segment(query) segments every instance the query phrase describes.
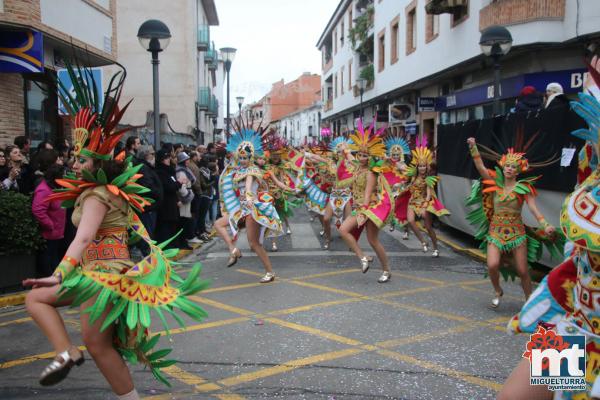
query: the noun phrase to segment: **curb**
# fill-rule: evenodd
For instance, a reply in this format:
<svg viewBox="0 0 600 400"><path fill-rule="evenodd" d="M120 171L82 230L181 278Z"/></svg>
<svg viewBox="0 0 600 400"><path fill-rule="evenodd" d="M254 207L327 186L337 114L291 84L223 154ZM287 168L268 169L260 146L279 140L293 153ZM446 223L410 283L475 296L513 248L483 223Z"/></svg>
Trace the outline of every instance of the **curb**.
<svg viewBox="0 0 600 400"><path fill-rule="evenodd" d="M15 294L1 295L0 298L0 307L15 306L24 304L25 299L26 295L28 292L26 291L22 291L24 292L13 293Z"/></svg>

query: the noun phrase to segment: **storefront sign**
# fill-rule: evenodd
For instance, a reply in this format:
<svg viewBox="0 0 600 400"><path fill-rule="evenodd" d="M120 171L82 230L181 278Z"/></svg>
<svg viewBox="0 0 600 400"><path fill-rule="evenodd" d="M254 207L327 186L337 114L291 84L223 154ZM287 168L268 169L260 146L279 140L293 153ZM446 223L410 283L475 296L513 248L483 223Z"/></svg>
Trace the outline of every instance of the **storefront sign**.
<svg viewBox="0 0 600 400"><path fill-rule="evenodd" d="M415 119L414 105L409 103L394 103L389 105L389 125L404 125L410 121L414 121Z"/></svg>
<svg viewBox="0 0 600 400"><path fill-rule="evenodd" d="M433 97L419 97L418 100L418 111L421 112L435 111L435 98Z"/></svg>
<svg viewBox="0 0 600 400"><path fill-rule="evenodd" d="M569 70L542 72L521 75L501 80L500 89L500 98L504 99L517 97L524 86L534 86L538 92L544 93L547 85L552 82L556 82L562 85L565 94L574 93L581 91L587 75L586 69L574 69ZM493 84L487 84L452 93L451 95L440 97L436 99L436 110L441 111L453 108L461 108L480 104L489 103L494 97Z"/></svg>
<svg viewBox="0 0 600 400"><path fill-rule="evenodd" d="M104 91L102 85L103 80L102 77L102 68L90 68L94 81L97 85L96 90L98 98L98 106L101 110L104 100ZM75 98L77 96L70 76L67 69L59 69L57 72L57 76L59 81L68 91L71 97ZM92 81L89 76L82 76L76 75L80 85L87 85L92 86ZM60 115L67 115L68 113L59 96L58 109ZM77 69L74 73L77 74Z"/></svg>
<svg viewBox="0 0 600 400"><path fill-rule="evenodd" d="M40 73L44 72L43 54L43 35L39 32L31 30L27 31L4 31L0 30L0 73Z"/></svg>

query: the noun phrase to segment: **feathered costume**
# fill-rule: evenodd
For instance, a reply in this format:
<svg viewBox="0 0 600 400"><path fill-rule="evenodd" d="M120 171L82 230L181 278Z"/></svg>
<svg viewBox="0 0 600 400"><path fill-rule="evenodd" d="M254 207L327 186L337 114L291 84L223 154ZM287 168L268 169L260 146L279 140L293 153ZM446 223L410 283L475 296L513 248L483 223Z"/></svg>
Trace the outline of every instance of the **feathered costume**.
<svg viewBox="0 0 600 400"><path fill-rule="evenodd" d="M429 175L423 178L418 174L418 165L426 165L428 168L433 162L433 153L428 149L425 137L422 141L417 140L416 147L411 151L412 155L411 164L408 168L406 173L407 177L411 178L408 189L410 193L408 208L414 211L416 216L420 216L424 211L429 212L439 217L451 214L439 200L435 193L435 187L440 180L439 176ZM429 201L427 199L427 191L428 187L431 195Z"/></svg>
<svg viewBox="0 0 600 400"><path fill-rule="evenodd" d="M404 156L410 154L410 149L408 144L402 137L387 137L385 143L387 151L387 155L389 160L386 164L383 170L383 174L392 190L392 195L395 203L392 224L397 227L403 227L407 222L407 212L410 195L408 188L408 178L405 173L401 169L404 164ZM390 158L397 157L399 161L394 163Z"/></svg>
<svg viewBox="0 0 600 400"><path fill-rule="evenodd" d="M562 231L569 242L567 257L565 261L551 271L532 294L518 315L514 316L509 323L508 330L512 333L528 332L532 334L540 323L552 325L557 333L564 335L586 335L586 374L587 392L555 392L554 398L560 400L576 400L600 397L600 384L598 380L600 357L600 306L597 300L600 296L600 169L596 163L593 171L586 176L590 164L584 163L580 168L579 178L585 178L564 201L560 219ZM592 148L598 155L598 127L600 123L600 104L591 94L579 93L579 102L571 102L572 108L588 123L589 129L577 130L574 134L587 140L586 148Z"/></svg>
<svg viewBox="0 0 600 400"><path fill-rule="evenodd" d="M553 258L558 258L564 245L564 238L559 233L550 238L544 231L545 226L537 229L526 227L522 220L522 206L528 196L537 196L533 183L540 177L528 177L518 180L512 190L507 194L505 190L503 169L506 164L514 165L519 173L527 172L531 167L545 166L554 163L554 159L531 165L525 157L525 152L536 136L533 136L525 145L522 130L518 130L516 137L516 148L510 147L505 154L501 155L486 147L481 145L483 151L482 156L489 159L495 159L500 167L487 171L492 179L478 180L473 184L470 196L466 200L466 206L476 206L467 214L467 218L471 224L477 227L475 239L482 241L480 249L485 252L489 243L493 244L503 253L509 253L523 244L527 244L527 259L529 264L538 261L542 255L543 244ZM506 280L510 277L514 280L517 274L513 271L502 267L501 274ZM478 154L476 146L474 152Z"/></svg>
<svg viewBox="0 0 600 400"><path fill-rule="evenodd" d="M359 120L356 131L349 137L352 143L348 146L350 150L364 153L369 155L369 163L368 168L361 168L360 163L356 160L351 164L350 170L352 177L352 193L353 197L352 201L353 215L356 215L359 227L363 226L366 221L370 220L380 229L388 223L393 214L393 210L394 204L392 198L392 191L383 175L381 174L383 161L379 160L385 156L385 146L381 136L386 128L381 128L374 133L374 122L365 130L361 119ZM373 171L377 177L377 184L367 204L364 204L368 172Z"/></svg>
<svg viewBox="0 0 600 400"><path fill-rule="evenodd" d="M332 208L333 214L336 219L336 226L340 226L343 221L345 207L352 198L352 192L350 186L352 182L352 174L348 166L347 160L342 156L336 162L332 160L335 176L334 179L334 184L329 197L329 203ZM340 136L330 142L329 147L332 154L343 154L343 146L348 146L353 143L350 139L343 136Z"/></svg>
<svg viewBox="0 0 600 400"><path fill-rule="evenodd" d="M299 207L302 203L302 199L291 199L295 193L284 190L276 185L272 179L268 179L269 175L272 175L293 191L296 191L298 183L288 161L288 151L286 143L281 139L277 137L269 141L269 153L271 157L270 161L267 156L267 163L264 168L268 173L266 176L269 187L269 192L273 195L275 208L280 218L290 219L293 215L293 208ZM277 163L272 160L276 154L279 158Z"/></svg>
<svg viewBox="0 0 600 400"><path fill-rule="evenodd" d="M267 190L268 186L264 179L264 172L253 163L254 156L263 155L262 139L259 133L251 129L245 128L229 137L227 145L227 151L232 153L234 158L220 176L221 201L223 202L223 208L227 213L231 230L235 237L247 216L251 216L261 227L260 241L265 237L282 235L283 231L280 218L274 206L274 198ZM239 156L247 157L249 161L248 167L242 167L238 161ZM248 176L254 177L250 192L246 190L246 180Z"/></svg>
<svg viewBox="0 0 600 400"><path fill-rule="evenodd" d="M183 319L177 313L178 309L196 321L203 319L207 314L188 298L207 286L207 282L198 281L201 265L196 263L184 281L172 269L173 262L169 260L177 254L177 249L163 250L167 243L158 244L151 240L136 212L140 212L152 201L142 196L150 190L135 182L142 176L138 172L142 165L134 167L126 160L126 167L123 173L109 181L102 167L93 173L83 169L80 179L73 174L56 181L61 187L47 201L62 200L65 207L74 207L73 224L79 226L86 198L93 198L105 205L108 210L92 243L84 250L81 260L74 260L75 265L63 261L53 274L63 281L59 291L60 299L73 299L71 306L76 307L97 296L94 304L84 311L90 314L90 325L98 320L108 306L112 307L101 326L101 331L115 325L115 346L123 357L133 363L140 362L150 367L153 374L158 380L170 386L159 369L172 365L176 361L163 359L172 351L168 349L152 352L161 335L150 335L151 313L157 314L167 332L169 328L164 315L169 314L183 326ZM76 90L74 97L61 84L59 94L68 111L74 118L74 145L76 157L83 156L101 160L110 160L115 146L127 129L118 130L117 126L129 103L120 110L118 105L125 76L124 71L118 72L111 80L105 95L106 100L100 110L96 93L96 84L89 69L66 67ZM146 241L151 253L136 264L131 260L127 245L132 239ZM80 84L76 76L84 77L88 85ZM172 280L180 285L172 287Z"/></svg>

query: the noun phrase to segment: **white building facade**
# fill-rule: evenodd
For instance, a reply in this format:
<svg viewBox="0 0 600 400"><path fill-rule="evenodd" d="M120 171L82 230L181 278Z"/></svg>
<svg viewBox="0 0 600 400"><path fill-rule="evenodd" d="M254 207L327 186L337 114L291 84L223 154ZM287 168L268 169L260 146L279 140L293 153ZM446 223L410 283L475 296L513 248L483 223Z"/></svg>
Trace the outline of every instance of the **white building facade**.
<svg viewBox="0 0 600 400"><path fill-rule="evenodd" d="M310 143L318 139L320 132L320 122L322 105L321 102L317 102L309 107L287 115L280 119L276 124L277 130L281 136L294 146Z"/></svg>
<svg viewBox="0 0 600 400"><path fill-rule="evenodd" d="M222 79L218 72L222 64L218 59L218 52L210 38L210 27L219 23L216 7L213 0L181 0L175 8L170 2L135 0L117 1L118 18L117 29L118 62L127 68L128 75L122 98L134 100L121 122L136 127L131 134L136 134L151 143L154 131L153 120L153 96L151 54L141 47L137 38L137 32L141 24L148 19L158 19L165 23L171 32L171 38L167 48L159 54L159 83L161 126L161 141L170 142L198 143L203 140L210 141L214 130L213 117L218 119L220 95L218 78ZM109 70L114 71L114 67L108 67Z"/></svg>
<svg viewBox="0 0 600 400"><path fill-rule="evenodd" d="M360 114L360 99L357 80L361 74L369 80L363 96L363 112L366 119L376 118L396 130L425 133L434 141L436 126L440 123L454 122L491 115L493 69L490 61L484 57L478 44L482 30L492 25L502 25L508 28L513 38L512 50L502 60L502 79L512 78L516 83L510 87L503 82L501 94L507 105L515 99L520 84L535 83L537 90L543 92L547 81L562 81L566 92L579 90L583 73L582 55L585 43L599 36L600 2L593 0L399 0L395 1L367 0L341 0L316 45L322 53L322 77L323 123L337 132L353 129L356 119ZM428 14L425 7L430 3L447 11L439 15ZM352 29L358 33L357 45L352 47ZM419 97L426 106L419 112Z"/></svg>

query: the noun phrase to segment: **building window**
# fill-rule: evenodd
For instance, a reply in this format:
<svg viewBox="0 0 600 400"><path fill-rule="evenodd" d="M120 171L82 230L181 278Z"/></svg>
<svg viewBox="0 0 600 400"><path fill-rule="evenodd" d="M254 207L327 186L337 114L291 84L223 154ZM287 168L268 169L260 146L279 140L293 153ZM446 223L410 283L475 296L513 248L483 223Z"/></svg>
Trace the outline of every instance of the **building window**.
<svg viewBox="0 0 600 400"><path fill-rule="evenodd" d="M337 74L334 74L334 89L333 87L334 93L334 98L337 98Z"/></svg>
<svg viewBox="0 0 600 400"><path fill-rule="evenodd" d="M334 54L338 53L337 52L337 31L334 31L334 40L333 38L334 44Z"/></svg>
<svg viewBox="0 0 600 400"><path fill-rule="evenodd" d="M59 124L56 88L49 73L44 74L24 74L25 102L25 131L33 147L43 141L57 142L62 137L62 129L59 130Z"/></svg>
<svg viewBox="0 0 600 400"><path fill-rule="evenodd" d="M406 8L406 55L413 53L416 49L417 45L417 31L416 8L416 0L410 4Z"/></svg>
<svg viewBox="0 0 600 400"><path fill-rule="evenodd" d="M352 14L352 6L350 6L348 13L348 25L349 29L352 29L353 25Z"/></svg>
<svg viewBox="0 0 600 400"><path fill-rule="evenodd" d="M313 127L311 124L308 128L308 136L311 137L313 136Z"/></svg>
<svg viewBox="0 0 600 400"><path fill-rule="evenodd" d="M384 70L385 66L385 27L378 35L378 72L380 72Z"/></svg>
<svg viewBox="0 0 600 400"><path fill-rule="evenodd" d="M426 29L425 42L428 43L438 37L439 33L439 15L426 14Z"/></svg>
<svg viewBox="0 0 600 400"><path fill-rule="evenodd" d="M343 95L344 93L344 78L343 80L344 74L344 68L343 65L340 69L340 95Z"/></svg>
<svg viewBox="0 0 600 400"><path fill-rule="evenodd" d="M352 88L352 58L348 63L348 90L351 90Z"/></svg>
<svg viewBox="0 0 600 400"><path fill-rule="evenodd" d="M343 19L341 23L340 36L340 48L343 47L344 43L344 39L345 31L344 22Z"/></svg>
<svg viewBox="0 0 600 400"><path fill-rule="evenodd" d="M455 9L456 11L452 14L451 21L451 26L454 27L460 24L466 20L468 18L469 14L469 4L468 0L467 0L465 5L461 7L456 7Z"/></svg>
<svg viewBox="0 0 600 400"><path fill-rule="evenodd" d="M391 49L390 54L390 63L393 64L397 62L399 57L399 16L395 17L390 24L390 43Z"/></svg>

